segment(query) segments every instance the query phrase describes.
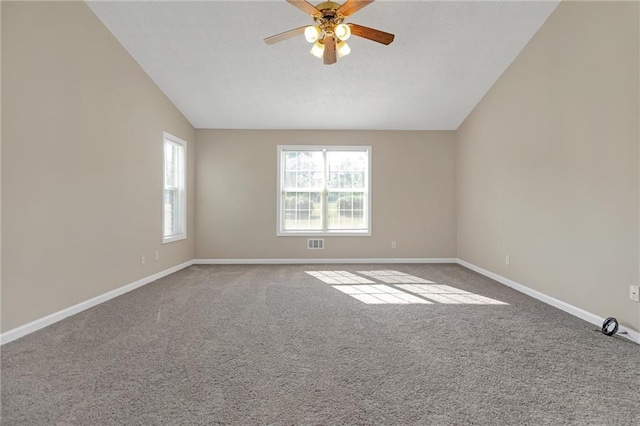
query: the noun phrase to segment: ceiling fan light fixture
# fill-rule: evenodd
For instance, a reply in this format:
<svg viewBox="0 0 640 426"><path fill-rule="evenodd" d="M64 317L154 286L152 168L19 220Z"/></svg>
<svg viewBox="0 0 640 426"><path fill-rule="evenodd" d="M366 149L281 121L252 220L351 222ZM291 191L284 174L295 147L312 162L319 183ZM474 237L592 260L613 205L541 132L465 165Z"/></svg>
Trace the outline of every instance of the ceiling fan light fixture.
<svg viewBox="0 0 640 426"><path fill-rule="evenodd" d="M322 59L324 54L325 47L323 43L319 40L315 42L310 51L311 54L317 58Z"/></svg>
<svg viewBox="0 0 640 426"><path fill-rule="evenodd" d="M321 32L320 28L317 26L307 26L304 31L304 34L306 39L309 43L313 43L317 41L319 39Z"/></svg>
<svg viewBox="0 0 640 426"><path fill-rule="evenodd" d="M309 52L314 56L323 60L324 65L331 65L336 63L338 59L350 54L351 49L345 42L352 35L370 40L387 46L394 41L394 34L352 23L344 23L346 19L375 0L346 0L341 4L331 1L324 1L314 6L309 0L285 0L290 4L301 10L313 19L314 24L302 26L265 38L265 43L271 45L304 33L305 39L313 45Z"/></svg>
<svg viewBox="0 0 640 426"><path fill-rule="evenodd" d="M335 27L334 32L334 33L339 40L346 41L351 35L351 30L349 26L345 24L340 24Z"/></svg>
<svg viewBox="0 0 640 426"><path fill-rule="evenodd" d="M336 50L337 48L338 57L341 58L347 55L351 52L351 50L347 43L344 41L340 41L337 43Z"/></svg>

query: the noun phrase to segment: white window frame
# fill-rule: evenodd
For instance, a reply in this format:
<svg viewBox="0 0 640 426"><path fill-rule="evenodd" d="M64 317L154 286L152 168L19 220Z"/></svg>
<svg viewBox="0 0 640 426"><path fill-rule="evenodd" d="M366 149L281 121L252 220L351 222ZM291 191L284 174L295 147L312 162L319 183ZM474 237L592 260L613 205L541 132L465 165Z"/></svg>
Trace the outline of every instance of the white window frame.
<svg viewBox="0 0 640 426"><path fill-rule="evenodd" d="M187 239L187 142L176 137L166 132L163 132L162 155L163 162L162 191L162 242L163 244ZM177 169L178 180L178 184L177 188L172 188L173 190L177 189L178 199L178 232L170 235L165 235L165 226L167 218L165 208L165 192L167 188L165 179L166 175L166 149L165 147L167 143L175 144L180 147Z"/></svg>
<svg viewBox="0 0 640 426"><path fill-rule="evenodd" d="M371 211L372 201L371 180L372 172L371 168L372 160L372 153L371 146L317 145L277 145L277 213L276 236L372 236L372 216ZM325 229L321 230L283 230L284 219L283 198L284 191L283 186L283 151L322 151L326 153L328 151L362 151L367 153L367 175L365 180L366 184L365 192L367 196L367 228L362 230L329 230ZM325 208L323 215L326 219L327 212L326 207L327 188L325 187L323 194L323 204Z"/></svg>

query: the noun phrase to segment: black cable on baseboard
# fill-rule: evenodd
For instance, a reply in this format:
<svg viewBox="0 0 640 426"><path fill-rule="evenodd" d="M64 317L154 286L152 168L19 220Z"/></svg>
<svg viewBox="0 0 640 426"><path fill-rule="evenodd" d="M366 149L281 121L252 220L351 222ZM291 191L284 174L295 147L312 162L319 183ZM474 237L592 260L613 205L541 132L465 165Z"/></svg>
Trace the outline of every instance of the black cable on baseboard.
<svg viewBox="0 0 640 426"><path fill-rule="evenodd" d="M634 342L630 337L626 331L619 331L619 325L617 319L614 317L607 317L604 321L602 326L600 330L593 330L595 331L599 331L607 336L616 338L625 341L629 341ZM615 334L623 335L626 337L619 336Z"/></svg>
<svg viewBox="0 0 640 426"><path fill-rule="evenodd" d="M602 333L608 336L612 336L616 334L617 333L619 329L619 325L617 319L613 317L609 317L604 320L604 321L601 329Z"/></svg>

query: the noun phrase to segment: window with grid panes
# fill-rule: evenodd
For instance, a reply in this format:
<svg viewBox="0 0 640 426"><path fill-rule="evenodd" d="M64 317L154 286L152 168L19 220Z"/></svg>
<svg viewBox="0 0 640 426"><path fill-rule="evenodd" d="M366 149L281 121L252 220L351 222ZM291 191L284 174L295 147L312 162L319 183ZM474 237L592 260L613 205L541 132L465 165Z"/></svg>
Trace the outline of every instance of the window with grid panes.
<svg viewBox="0 0 640 426"><path fill-rule="evenodd" d="M371 148L359 146L278 146L278 235L370 235L370 160Z"/></svg>
<svg viewBox="0 0 640 426"><path fill-rule="evenodd" d="M163 243L186 239L186 142L179 139L167 133L164 133L164 173L163 196Z"/></svg>

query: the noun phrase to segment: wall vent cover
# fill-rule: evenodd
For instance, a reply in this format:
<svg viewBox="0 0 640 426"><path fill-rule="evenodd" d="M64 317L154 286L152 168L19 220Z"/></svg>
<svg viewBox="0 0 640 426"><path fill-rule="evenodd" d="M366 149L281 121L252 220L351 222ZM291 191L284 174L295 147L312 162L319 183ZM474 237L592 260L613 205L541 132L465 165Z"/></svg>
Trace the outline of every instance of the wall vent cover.
<svg viewBox="0 0 640 426"><path fill-rule="evenodd" d="M308 249L324 249L324 239L308 239Z"/></svg>

